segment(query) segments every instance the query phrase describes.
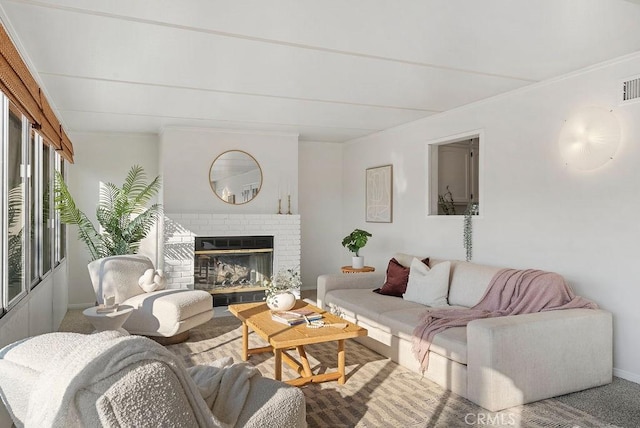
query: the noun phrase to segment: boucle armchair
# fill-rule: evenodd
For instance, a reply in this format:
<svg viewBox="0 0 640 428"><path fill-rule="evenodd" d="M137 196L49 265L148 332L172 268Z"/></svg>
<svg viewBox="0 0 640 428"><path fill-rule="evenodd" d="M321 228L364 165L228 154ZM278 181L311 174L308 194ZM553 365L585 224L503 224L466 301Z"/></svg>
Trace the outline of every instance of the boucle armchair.
<svg viewBox="0 0 640 428"><path fill-rule="evenodd" d="M229 358L187 368L173 353L157 343L147 338L112 330L88 335L73 333L51 333L24 339L0 350L0 395L16 427L67 427L71 426L146 427L223 427L290 428L306 426L305 397L299 389L274 380L262 377L257 369L245 363L236 364Z"/></svg>
<svg viewBox="0 0 640 428"><path fill-rule="evenodd" d="M213 306L212 297L208 292L201 290L171 289L161 289L165 286L160 272L156 271L150 259L141 255L123 255L108 257L91 262L88 267L98 304L104 304L104 295L115 296L115 303L132 306L134 310L123 326L129 333L154 337L165 343L175 343L187 340L189 329L209 321L213 316Z"/></svg>

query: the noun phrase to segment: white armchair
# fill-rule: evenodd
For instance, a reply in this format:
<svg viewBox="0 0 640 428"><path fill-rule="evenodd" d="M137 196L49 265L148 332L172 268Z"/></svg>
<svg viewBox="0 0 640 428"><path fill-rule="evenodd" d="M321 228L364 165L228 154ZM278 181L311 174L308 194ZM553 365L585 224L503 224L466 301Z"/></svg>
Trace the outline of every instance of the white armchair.
<svg viewBox="0 0 640 428"><path fill-rule="evenodd" d="M129 333L160 338L162 343L176 343L187 339L190 329L211 319L213 315L213 306L212 297L208 292L200 290L170 289L158 289L163 286L150 259L141 255L123 255L108 257L91 262L88 267L98 304L102 304L104 295L115 296L115 303L132 306L134 310L123 326ZM143 288L158 290L146 292Z"/></svg>
<svg viewBox="0 0 640 428"><path fill-rule="evenodd" d="M236 364L229 358L213 361L208 364L185 368L181 360L164 347L144 337L127 335L114 330L88 335L73 333L51 333L24 339L0 349L0 398L6 407L15 427L68 427L72 426L139 427L196 427L293 428L306 426L305 398L301 390L278 381L262 377L257 369L245 363Z"/></svg>

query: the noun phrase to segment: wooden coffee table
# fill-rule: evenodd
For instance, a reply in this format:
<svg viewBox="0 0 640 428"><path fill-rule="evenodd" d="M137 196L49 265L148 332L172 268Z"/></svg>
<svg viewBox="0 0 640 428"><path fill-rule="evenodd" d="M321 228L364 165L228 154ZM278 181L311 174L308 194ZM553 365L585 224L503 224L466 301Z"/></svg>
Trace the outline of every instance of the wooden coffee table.
<svg viewBox="0 0 640 428"><path fill-rule="evenodd" d="M345 328L326 326L314 329L308 327L304 324L290 326L271 320L271 312L265 303L252 303L229 305L228 310L242 321L243 335L243 344L242 357L244 361L248 361L249 355L266 352L274 352L275 358L275 380L281 380L283 360L302 376L285 382L291 385L298 386L313 382L321 382L335 380L340 384L346 383L345 368L345 340L367 335L367 330L302 301L297 301L295 309L309 309L323 314L323 320L326 324L339 323L347 324ZM338 371L329 373L313 374L304 348L305 345L328 342L337 341ZM259 348L249 348L248 339L249 327L270 345ZM300 361L292 357L287 351L296 348Z"/></svg>

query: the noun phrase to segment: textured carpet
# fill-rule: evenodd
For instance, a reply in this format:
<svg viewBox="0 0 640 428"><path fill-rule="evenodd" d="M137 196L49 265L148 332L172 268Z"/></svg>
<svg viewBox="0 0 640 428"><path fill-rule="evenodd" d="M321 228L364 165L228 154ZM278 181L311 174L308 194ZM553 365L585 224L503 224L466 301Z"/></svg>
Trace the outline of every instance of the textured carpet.
<svg viewBox="0 0 640 428"><path fill-rule="evenodd" d="M310 427L459 427L482 426L535 427L561 427L576 428L599 427L628 427L637 426L624 422L614 425L591 415L565 399L576 394L567 395L564 399L549 399L495 413L489 412L465 399L442 389L434 383L398 365L354 341L347 341L347 381L345 385L339 385L335 382L308 385L302 388L307 402L307 420ZM235 361L241 361L241 333L240 322L232 317L216 318L192 331L188 342L167 347L183 359L187 365L201 364L226 356L232 356ZM305 348L314 372L334 371L337 366L335 343L310 345ZM265 376L274 377L273 354L266 353L250 356L250 363L256 366ZM92 329L83 319L70 311L60 330L86 332ZM253 333L250 337L250 347L264 346L264 342ZM296 378L296 373L285 365L283 369L283 379Z"/></svg>
<svg viewBox="0 0 640 428"><path fill-rule="evenodd" d="M632 428L636 428L640 427L640 385L636 383L620 378L614 377L612 384L597 388L593 388L555 398L556 400L575 408L596 416L613 424L620 426Z"/></svg>

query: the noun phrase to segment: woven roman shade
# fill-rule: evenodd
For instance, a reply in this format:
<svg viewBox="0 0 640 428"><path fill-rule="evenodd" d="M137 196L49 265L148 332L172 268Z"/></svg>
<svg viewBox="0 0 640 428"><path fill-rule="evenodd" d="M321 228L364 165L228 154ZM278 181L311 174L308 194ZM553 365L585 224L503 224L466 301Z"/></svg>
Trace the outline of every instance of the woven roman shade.
<svg viewBox="0 0 640 428"><path fill-rule="evenodd" d="M41 89L27 67L3 26L0 24L0 89L29 119L48 144L55 148L68 162L73 163L73 146Z"/></svg>

